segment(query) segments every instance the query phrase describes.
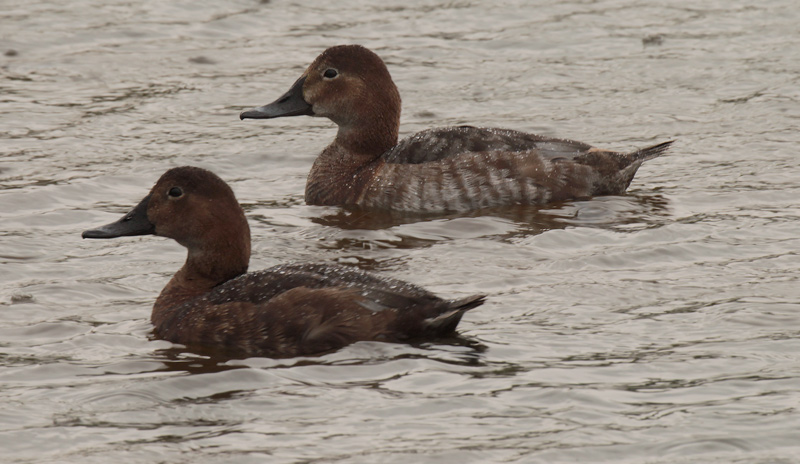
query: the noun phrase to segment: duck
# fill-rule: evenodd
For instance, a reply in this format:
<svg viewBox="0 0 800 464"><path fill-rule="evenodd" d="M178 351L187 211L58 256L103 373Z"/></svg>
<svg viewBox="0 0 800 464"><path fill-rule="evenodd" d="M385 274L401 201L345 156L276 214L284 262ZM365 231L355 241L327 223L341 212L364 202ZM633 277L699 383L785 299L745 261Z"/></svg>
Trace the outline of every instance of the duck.
<svg viewBox="0 0 800 464"><path fill-rule="evenodd" d="M544 205L602 195L617 195L625 193L641 163L663 154L674 141L668 141L627 153L597 148L583 142L547 137L508 129L459 126L428 129L398 141L401 106L400 94L385 64L376 53L360 45L339 45L327 49L317 57L287 92L272 103L241 112L240 119L265 119L304 115L328 118L339 127L335 139L316 158L307 179L305 198L306 204L350 207L411 213L436 213L461 212L514 205Z"/></svg>
<svg viewBox="0 0 800 464"><path fill-rule="evenodd" d="M401 280L377 276L354 268L324 263L297 263L285 264L254 272L247 272L251 251L250 231L246 217L230 186L213 172L198 167L184 166L165 171L142 201L119 220L81 233L83 238L106 239L129 236L150 235L171 238L188 250L186 261L156 298L151 315L155 336L198 352L237 358L258 356L278 358L320 354L336 350L358 341L376 341L399 343L453 336L464 312L484 304L485 295L474 295L457 299L444 299L423 288Z"/></svg>

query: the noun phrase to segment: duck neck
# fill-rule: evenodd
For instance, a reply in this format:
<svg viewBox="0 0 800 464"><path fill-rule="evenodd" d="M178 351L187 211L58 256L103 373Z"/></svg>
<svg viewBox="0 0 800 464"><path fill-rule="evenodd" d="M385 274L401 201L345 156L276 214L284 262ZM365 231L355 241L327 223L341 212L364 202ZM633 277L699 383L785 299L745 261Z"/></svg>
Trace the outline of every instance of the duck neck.
<svg viewBox="0 0 800 464"><path fill-rule="evenodd" d="M401 99L398 91L384 67L386 75L374 82L368 91L358 93L357 97L342 107L340 112L329 117L338 125L338 131L336 137L331 146L336 147L338 151L348 154L350 163L362 165L371 162L396 145L398 140L401 111Z"/></svg>
<svg viewBox="0 0 800 464"><path fill-rule="evenodd" d="M376 119L374 124L355 124L346 126L340 125L336 138L316 159L307 179L305 199L308 204L319 205L352 205L357 204L362 192L382 163L381 155L396 145L398 140L398 121Z"/></svg>
<svg viewBox="0 0 800 464"><path fill-rule="evenodd" d="M399 118L377 118L369 118L361 124L355 124L344 126L340 126L335 139L331 146L335 146L341 151L348 154L353 160L363 164L371 162L396 145L398 141L399 127Z"/></svg>
<svg viewBox="0 0 800 464"><path fill-rule="evenodd" d="M250 254L250 237L248 229L246 234L238 234L238 241L235 234L227 234L205 242L214 246L189 247L186 261L180 270L175 274L156 300L151 317L152 322L157 328L175 312L182 305L211 291L215 287L247 272Z"/></svg>
<svg viewBox="0 0 800 464"><path fill-rule="evenodd" d="M305 202L311 205L325 205L340 206L357 204L363 191L372 178L381 163L380 155L375 156L351 152L335 142L324 150L317 158L308 176L305 193Z"/></svg>

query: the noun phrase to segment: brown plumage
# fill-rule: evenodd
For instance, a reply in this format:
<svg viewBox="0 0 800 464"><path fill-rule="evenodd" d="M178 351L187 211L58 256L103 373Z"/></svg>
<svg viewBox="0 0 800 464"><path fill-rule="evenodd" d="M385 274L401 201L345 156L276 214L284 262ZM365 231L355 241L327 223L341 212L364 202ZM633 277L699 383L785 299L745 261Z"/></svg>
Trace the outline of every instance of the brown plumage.
<svg viewBox="0 0 800 464"><path fill-rule="evenodd" d="M308 177L305 198L308 204L350 206L407 212L434 212L463 211L507 205L538 205L599 195L623 194L642 163L665 152L672 142L666 142L626 154L597 148L580 142L551 138L504 129L490 129L467 126L441 128L424 131L398 142L401 102L399 94L383 61L371 51L358 45L344 45L328 48L315 60L287 93L273 103L241 113L241 117L258 119L302 115L324 116L336 123L339 129L335 139L316 159Z"/></svg>
<svg viewBox="0 0 800 464"><path fill-rule="evenodd" d="M347 267L322 264L289 264L246 274L250 255L250 232L244 213L229 186L213 173L199 168L181 167L167 171L142 201L119 221L83 233L83 238L105 238L150 234L173 238L188 249L187 260L158 296L151 315L155 333L160 338L184 345L193 350L235 357L258 356L284 357L321 353L361 340L396 342L445 336L453 333L464 312L482 304L485 296L477 295L456 300L445 300L417 286L398 280L379 277Z"/></svg>

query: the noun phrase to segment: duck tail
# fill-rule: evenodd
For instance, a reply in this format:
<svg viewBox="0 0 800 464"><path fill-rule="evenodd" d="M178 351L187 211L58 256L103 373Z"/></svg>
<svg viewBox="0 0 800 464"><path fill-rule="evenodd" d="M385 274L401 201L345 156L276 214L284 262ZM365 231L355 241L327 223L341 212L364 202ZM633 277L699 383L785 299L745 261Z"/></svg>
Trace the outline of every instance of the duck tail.
<svg viewBox="0 0 800 464"><path fill-rule="evenodd" d="M629 186L640 166L646 161L657 157L667 151L675 141L667 141L624 154L616 154L619 156L621 163L626 165L614 175L610 176L610 181L606 184L604 189L599 189L595 194L623 194Z"/></svg>
<svg viewBox="0 0 800 464"><path fill-rule="evenodd" d="M460 299L447 301L445 311L438 315L424 320L423 325L426 331L439 336L451 335L455 330L465 312L481 305L485 302L486 295L473 295Z"/></svg>
<svg viewBox="0 0 800 464"><path fill-rule="evenodd" d="M633 160L637 161L640 160L643 162L657 157L667 151L674 142L674 140L664 142L651 146L637 150L629 154Z"/></svg>

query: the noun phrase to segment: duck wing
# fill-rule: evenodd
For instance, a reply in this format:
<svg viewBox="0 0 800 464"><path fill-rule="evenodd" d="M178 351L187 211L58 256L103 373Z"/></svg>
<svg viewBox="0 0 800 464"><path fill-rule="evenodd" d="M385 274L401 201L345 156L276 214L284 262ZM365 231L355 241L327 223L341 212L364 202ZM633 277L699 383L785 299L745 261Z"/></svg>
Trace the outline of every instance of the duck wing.
<svg viewBox="0 0 800 464"><path fill-rule="evenodd" d="M258 304L266 302L280 294L297 287L303 287L315 289L336 287L357 289L365 295L373 295L377 303L392 307L399 306L398 302L388 301L390 295L396 295L396 298L427 298L439 300L437 296L421 287L400 280L377 276L360 270L338 265L311 263L281 265L259 271L248 273L219 285L206 296L211 304L219 304L235 301L245 301Z"/></svg>
<svg viewBox="0 0 800 464"><path fill-rule="evenodd" d="M534 134L505 129L483 128L468 126L455 126L425 130L402 140L395 146L381 156L386 163L401 164L419 164L438 161L473 152L525 152L534 150L544 158L553 160L561 158L570 159L592 149L591 145L575 141L545 137Z"/></svg>

